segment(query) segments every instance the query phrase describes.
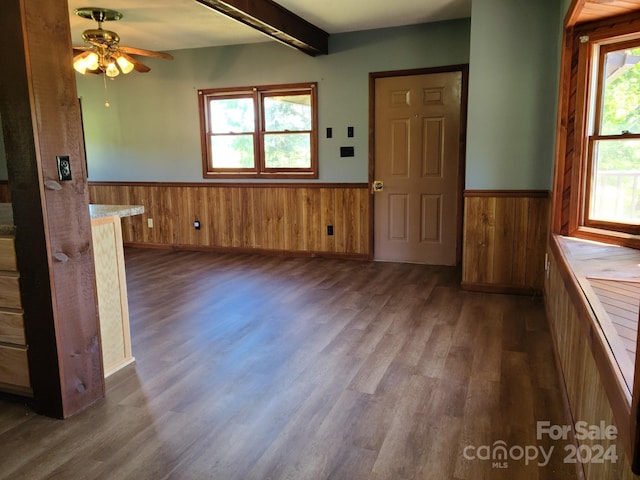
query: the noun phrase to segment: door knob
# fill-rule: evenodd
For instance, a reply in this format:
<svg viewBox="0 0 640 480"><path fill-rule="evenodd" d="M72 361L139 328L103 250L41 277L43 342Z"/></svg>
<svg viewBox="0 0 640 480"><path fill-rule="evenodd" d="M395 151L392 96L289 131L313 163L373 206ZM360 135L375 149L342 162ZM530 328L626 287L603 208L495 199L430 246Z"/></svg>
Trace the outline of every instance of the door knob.
<svg viewBox="0 0 640 480"><path fill-rule="evenodd" d="M372 193L380 192L383 191L383 181L373 181L372 188Z"/></svg>

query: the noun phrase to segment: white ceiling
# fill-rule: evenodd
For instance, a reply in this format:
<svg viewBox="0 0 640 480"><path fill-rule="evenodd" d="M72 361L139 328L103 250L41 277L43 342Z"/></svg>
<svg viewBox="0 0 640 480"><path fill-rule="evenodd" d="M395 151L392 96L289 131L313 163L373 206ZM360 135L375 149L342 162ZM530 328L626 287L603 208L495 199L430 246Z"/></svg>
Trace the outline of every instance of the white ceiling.
<svg viewBox="0 0 640 480"><path fill-rule="evenodd" d="M104 23L103 28L117 32L121 38L120 45L161 51L271 41L269 37L212 10L193 0L68 0L73 45L82 45L81 33L86 29L97 27L95 22L76 16L73 9L84 7L101 7L119 11L124 14L122 20ZM467 17L471 16L471 0L275 0L281 5L330 34L352 31L398 26Z"/></svg>

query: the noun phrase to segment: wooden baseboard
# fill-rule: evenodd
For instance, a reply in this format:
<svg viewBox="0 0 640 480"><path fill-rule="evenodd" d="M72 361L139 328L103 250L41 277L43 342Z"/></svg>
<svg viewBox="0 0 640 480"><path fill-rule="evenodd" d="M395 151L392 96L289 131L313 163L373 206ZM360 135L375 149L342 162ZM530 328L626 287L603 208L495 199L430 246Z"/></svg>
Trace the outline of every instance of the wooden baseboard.
<svg viewBox="0 0 640 480"><path fill-rule="evenodd" d="M497 284L475 283L462 281L461 286L462 290L487 293L506 294L540 296L542 295L542 291L529 286L521 286L505 284Z"/></svg>
<svg viewBox="0 0 640 480"><path fill-rule="evenodd" d="M204 251L219 253L252 254L270 256L276 256L320 258L329 258L362 261L373 261L372 256L364 254L356 254L329 252L305 251L293 251L245 248L239 247L227 247L205 246L182 244L165 244L153 243L131 242L124 242L125 247L171 250Z"/></svg>

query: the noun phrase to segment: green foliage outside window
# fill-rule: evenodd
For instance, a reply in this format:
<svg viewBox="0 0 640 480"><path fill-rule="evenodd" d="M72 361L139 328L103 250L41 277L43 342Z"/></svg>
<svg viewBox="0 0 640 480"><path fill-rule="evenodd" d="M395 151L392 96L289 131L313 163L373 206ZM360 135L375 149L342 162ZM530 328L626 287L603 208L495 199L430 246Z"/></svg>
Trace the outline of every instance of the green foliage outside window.
<svg viewBox="0 0 640 480"><path fill-rule="evenodd" d="M640 134L640 48L613 51L606 55L604 68L605 78L602 100L602 112L599 136L613 135L621 137L610 139L602 139L594 142L594 189L592 200L590 218L625 223L637 223L640 219L640 197L639 193L640 183L640 141L633 138L624 138L624 133Z"/></svg>

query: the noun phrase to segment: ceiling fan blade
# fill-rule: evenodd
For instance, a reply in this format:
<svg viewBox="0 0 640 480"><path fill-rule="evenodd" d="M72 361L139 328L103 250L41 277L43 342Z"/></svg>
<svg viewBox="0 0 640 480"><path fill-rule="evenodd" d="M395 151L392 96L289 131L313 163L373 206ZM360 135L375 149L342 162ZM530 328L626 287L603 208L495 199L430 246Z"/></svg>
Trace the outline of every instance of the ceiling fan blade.
<svg viewBox="0 0 640 480"><path fill-rule="evenodd" d="M134 65L134 69L138 72L141 73L145 73L150 71L150 68L138 60L132 57L121 51L120 50L119 54Z"/></svg>
<svg viewBox="0 0 640 480"><path fill-rule="evenodd" d="M119 46L119 51L130 54L145 56L164 59L168 60L172 60L173 56L165 52L159 52L142 49L131 47Z"/></svg>

